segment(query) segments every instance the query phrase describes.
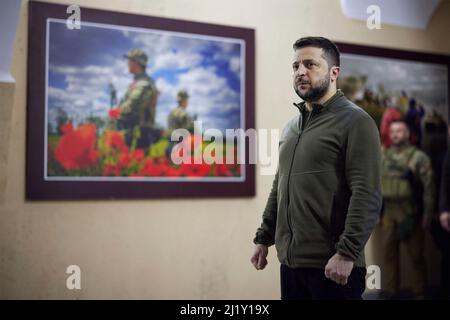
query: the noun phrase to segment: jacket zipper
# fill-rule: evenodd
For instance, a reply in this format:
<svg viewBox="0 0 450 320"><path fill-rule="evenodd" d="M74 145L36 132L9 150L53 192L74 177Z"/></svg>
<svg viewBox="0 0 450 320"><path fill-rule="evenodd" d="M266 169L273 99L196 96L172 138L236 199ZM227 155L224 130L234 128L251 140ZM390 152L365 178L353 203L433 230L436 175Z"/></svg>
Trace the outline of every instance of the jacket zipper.
<svg viewBox="0 0 450 320"><path fill-rule="evenodd" d="M309 114L307 120L306 120L304 128L303 127L302 122L300 122L300 129L294 149L292 155L289 169L288 173L287 190L287 221L291 236L288 246L287 251L287 259L288 265L291 265L290 253L290 249L293 237L293 232L291 223L290 218L290 213L289 209L290 205L290 191L289 193L290 186L291 170L292 172L293 162L295 157L295 153L300 140L300 138L303 132L307 127L311 118L313 113L314 113L315 109L313 109Z"/></svg>

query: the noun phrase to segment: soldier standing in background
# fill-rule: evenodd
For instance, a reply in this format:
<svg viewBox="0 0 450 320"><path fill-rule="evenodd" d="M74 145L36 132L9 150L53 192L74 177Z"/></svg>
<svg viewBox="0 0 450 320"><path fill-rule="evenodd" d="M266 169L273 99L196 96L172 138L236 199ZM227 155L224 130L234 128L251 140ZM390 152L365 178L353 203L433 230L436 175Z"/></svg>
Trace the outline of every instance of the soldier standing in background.
<svg viewBox="0 0 450 320"><path fill-rule="evenodd" d="M170 132L176 129L182 128L186 129L191 132L193 132L194 126L194 120L189 114L186 110L188 104L189 94L184 90L179 91L177 96L178 106L171 111L168 117L168 127Z"/></svg>
<svg viewBox="0 0 450 320"><path fill-rule="evenodd" d="M128 58L128 62L129 72L134 75L134 81L130 85L124 97L119 104L120 114L118 121L118 130L125 130L125 140L127 145L139 148L146 148L160 137L160 131L155 125L156 104L158 96L158 92L153 79L146 73L146 67L148 60L147 55L140 49L131 49L125 57Z"/></svg>
<svg viewBox="0 0 450 320"><path fill-rule="evenodd" d="M179 129L185 129L192 133L194 132L194 118L190 116L186 110L188 103L189 96L186 90L180 90L177 95L178 106L171 111L168 116L168 129L166 133L169 141L169 144L166 150L166 156L171 159L171 153L173 148L179 141L171 141L171 135L174 130Z"/></svg>
<svg viewBox="0 0 450 320"><path fill-rule="evenodd" d="M397 100L393 97L386 97L386 109L382 115L380 126L380 130L381 140L382 144L387 148L389 148L391 144L390 135L390 124L393 122L402 118L402 115L397 105Z"/></svg>
<svg viewBox="0 0 450 320"><path fill-rule="evenodd" d="M411 285L417 298L423 298L426 280L426 267L424 255L424 233L423 228L429 228L434 210L434 186L431 162L427 155L409 142L410 132L406 123L402 120L395 120L390 127L390 138L393 145L388 149L384 149L382 153L382 190L384 201L384 210L381 222L381 227L384 262L383 278L385 282L383 288L393 295L397 294L399 289L400 250L406 250L408 260L412 263L408 267L413 278Z"/></svg>

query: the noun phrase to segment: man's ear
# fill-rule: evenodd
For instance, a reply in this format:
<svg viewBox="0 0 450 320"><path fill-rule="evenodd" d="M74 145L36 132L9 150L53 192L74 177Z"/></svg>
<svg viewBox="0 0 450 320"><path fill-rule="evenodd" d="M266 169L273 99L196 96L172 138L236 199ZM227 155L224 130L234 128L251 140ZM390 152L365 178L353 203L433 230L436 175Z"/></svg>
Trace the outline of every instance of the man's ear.
<svg viewBox="0 0 450 320"><path fill-rule="evenodd" d="M340 71L340 67L336 66L333 66L330 70L330 77L331 81L336 81L339 75Z"/></svg>

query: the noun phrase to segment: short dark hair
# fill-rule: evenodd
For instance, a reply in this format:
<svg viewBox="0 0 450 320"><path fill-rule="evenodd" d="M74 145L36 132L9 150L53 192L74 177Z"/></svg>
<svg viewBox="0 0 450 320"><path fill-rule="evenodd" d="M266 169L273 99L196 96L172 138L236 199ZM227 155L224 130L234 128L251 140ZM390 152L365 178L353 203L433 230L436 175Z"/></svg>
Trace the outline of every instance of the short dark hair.
<svg viewBox="0 0 450 320"><path fill-rule="evenodd" d="M328 39L323 37L302 37L296 41L293 45L293 49L296 50L305 47L314 47L323 49L324 54L324 58L327 62L330 69L332 66L336 66L340 67L340 53L337 45Z"/></svg>

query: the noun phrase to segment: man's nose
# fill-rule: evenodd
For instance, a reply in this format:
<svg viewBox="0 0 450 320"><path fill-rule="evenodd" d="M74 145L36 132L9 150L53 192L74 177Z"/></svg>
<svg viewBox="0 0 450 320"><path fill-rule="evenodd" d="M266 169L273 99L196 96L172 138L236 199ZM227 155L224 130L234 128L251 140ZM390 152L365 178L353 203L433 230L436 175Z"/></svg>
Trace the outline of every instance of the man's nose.
<svg viewBox="0 0 450 320"><path fill-rule="evenodd" d="M300 64L297 70L296 69L296 74L298 77L301 76L306 75L306 69L303 64Z"/></svg>

